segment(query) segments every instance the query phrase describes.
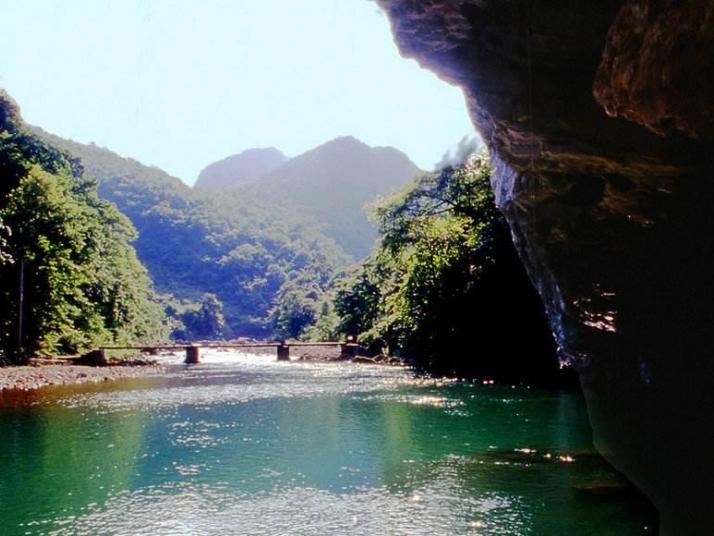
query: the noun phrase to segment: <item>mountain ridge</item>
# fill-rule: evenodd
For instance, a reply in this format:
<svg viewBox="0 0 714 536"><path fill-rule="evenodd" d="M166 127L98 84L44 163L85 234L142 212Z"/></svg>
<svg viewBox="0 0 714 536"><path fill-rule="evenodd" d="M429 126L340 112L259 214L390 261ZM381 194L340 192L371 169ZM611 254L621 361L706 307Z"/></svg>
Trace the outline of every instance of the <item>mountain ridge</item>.
<svg viewBox="0 0 714 536"><path fill-rule="evenodd" d="M290 159L273 146L266 148L251 148L212 163L202 169L194 185L194 189L207 190L218 190L238 187L239 185L256 180L284 164Z"/></svg>
<svg viewBox="0 0 714 536"><path fill-rule="evenodd" d="M385 146L373 147L350 135L337 137L287 160L271 171L250 181L239 180L223 187L223 191L241 192L249 194L266 201L279 199L298 210L304 211L322 224L325 233L356 259L364 257L371 251L377 237L376 225L369 221L363 208L380 196L399 190L421 171L405 153L393 147ZM225 162L244 154L245 151L220 161Z"/></svg>
<svg viewBox="0 0 714 536"><path fill-rule="evenodd" d="M377 225L370 221L365 213L365 206L375 201L377 197L400 190L421 171L404 152L392 147L373 147L351 136L342 136L324 143L293 158L257 182L246 186L244 190L249 191L262 198L280 196L300 207L325 225L325 233L356 259L364 257L370 253L377 239Z"/></svg>

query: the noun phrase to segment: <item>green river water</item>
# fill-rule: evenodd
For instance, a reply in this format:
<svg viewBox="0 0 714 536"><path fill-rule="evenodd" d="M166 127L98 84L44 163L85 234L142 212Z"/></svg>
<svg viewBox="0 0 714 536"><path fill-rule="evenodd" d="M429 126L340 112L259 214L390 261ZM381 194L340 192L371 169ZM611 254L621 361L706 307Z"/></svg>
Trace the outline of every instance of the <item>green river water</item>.
<svg viewBox="0 0 714 536"><path fill-rule="evenodd" d="M421 377L407 369L347 364L275 362L273 357L213 352L198 366L171 365L162 377L126 380L98 386L48 389L36 394L0 395L0 534L106 535L462 535L628 535L656 533L656 514L643 498L593 451L584 402L577 393L483 385Z"/></svg>

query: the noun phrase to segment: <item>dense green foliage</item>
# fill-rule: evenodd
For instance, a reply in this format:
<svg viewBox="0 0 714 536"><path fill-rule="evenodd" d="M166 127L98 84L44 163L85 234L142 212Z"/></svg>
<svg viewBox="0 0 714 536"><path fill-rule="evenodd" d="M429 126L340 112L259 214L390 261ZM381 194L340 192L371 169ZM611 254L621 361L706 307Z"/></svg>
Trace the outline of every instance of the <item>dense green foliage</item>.
<svg viewBox="0 0 714 536"><path fill-rule="evenodd" d="M337 311L341 318L339 328L343 333L360 334L362 339L381 336L394 348L430 351L447 335L427 328L436 313L446 312L477 283L479 277L494 261L492 253L495 227L500 221L488 184L489 166L481 159L476 164L460 169L422 176L406 191L381 201L375 207L375 214L382 236L380 248L362 267L349 286L338 291L335 302ZM448 322L433 327L450 329Z"/></svg>
<svg viewBox="0 0 714 536"><path fill-rule="evenodd" d="M5 225L1 218L0 221L0 265L11 262L12 258L9 250L9 246L6 237L10 236L10 228Z"/></svg>
<svg viewBox="0 0 714 536"><path fill-rule="evenodd" d="M385 342L390 351L419 358L431 368L447 372L464 371L503 376L516 371L519 377L531 370L552 370L556 363L553 345L538 297L529 282L513 247L508 226L495 206L489 182L490 166L485 156L477 156L459 168L447 168L439 173L423 175L402 193L381 200L374 209L382 237L379 249L348 279L339 284L334 301L338 322L334 330L340 335L356 335L364 343L379 348ZM490 345L500 348L498 357L484 353Z"/></svg>
<svg viewBox="0 0 714 536"><path fill-rule="evenodd" d="M0 93L0 219L3 223L0 264L0 295L4 304L0 315L0 359L18 359L25 353L53 354L63 352L74 352L107 342L128 342L136 340L155 340L167 334L163 321L163 313L151 290L149 279L130 243L137 235L130 222L109 203L98 198L95 181L84 177L81 163L35 137L23 125L16 107L6 94ZM19 342L19 287L21 270L24 277L24 337Z"/></svg>
<svg viewBox="0 0 714 536"><path fill-rule="evenodd" d="M318 224L310 217L275 199L265 198L246 192L211 192L193 191L179 180L156 168L146 166L96 146L72 142L38 131L47 140L82 159L91 175L98 177L100 195L116 204L132 221L140 234L135 246L141 260L147 267L158 290L168 297L170 313L183 323L186 329L178 329L174 335L179 338L211 338L241 336L293 336L302 321L286 320L288 298L312 301L313 292L321 293L327 288L336 269L349 261L342 249L322 233ZM222 309L223 323L212 323L216 328L213 333L196 323L206 294L212 294ZM293 327L286 331L286 321Z"/></svg>
<svg viewBox="0 0 714 536"><path fill-rule="evenodd" d="M192 308L180 315L184 327L175 331L174 336L179 339L191 341L210 339L221 337L226 329L225 319L223 313L223 305L214 294L206 293L202 298L197 308Z"/></svg>

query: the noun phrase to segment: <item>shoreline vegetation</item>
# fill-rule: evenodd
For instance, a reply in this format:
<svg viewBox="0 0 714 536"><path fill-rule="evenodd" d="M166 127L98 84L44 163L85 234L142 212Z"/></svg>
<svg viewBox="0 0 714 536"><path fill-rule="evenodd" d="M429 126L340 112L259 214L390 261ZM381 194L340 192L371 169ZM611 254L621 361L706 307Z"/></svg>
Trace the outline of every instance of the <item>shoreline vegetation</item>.
<svg viewBox="0 0 714 536"><path fill-rule="evenodd" d="M170 326L148 272L141 263L132 244L138 237L136 228L113 204L99 197L97 180L86 175L80 161L47 144L31 133L21 118L18 107L6 93L0 89L0 263L0 355L1 363L21 363L27 355L51 355L74 354L103 344L165 339L170 335Z"/></svg>

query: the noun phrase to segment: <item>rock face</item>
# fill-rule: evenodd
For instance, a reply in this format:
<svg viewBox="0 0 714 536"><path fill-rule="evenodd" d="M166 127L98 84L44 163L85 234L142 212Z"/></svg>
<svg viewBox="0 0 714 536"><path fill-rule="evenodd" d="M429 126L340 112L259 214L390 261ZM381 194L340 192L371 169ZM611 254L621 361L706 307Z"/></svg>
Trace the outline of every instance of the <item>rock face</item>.
<svg viewBox="0 0 714 536"><path fill-rule="evenodd" d="M489 146L496 168L492 182L499 206L506 215L522 259L543 300L564 362L572 363L578 370L589 408L596 446L649 496L660 512L662 534L710 534L707 490L714 474L709 455L714 445L711 429L714 369L714 279L711 274L714 263L714 146L714 6L707 0L672 1L556 0L377 0L390 18L397 43L403 53L464 88L472 119Z"/></svg>
<svg viewBox="0 0 714 536"><path fill-rule="evenodd" d="M624 117L664 135L677 130L694 139L711 142L714 131L714 115L711 101L714 94L714 3L690 1L674 7L664 9L656 2L631 2L621 9L608 34L607 43L595 81L594 92L597 99L610 115Z"/></svg>

